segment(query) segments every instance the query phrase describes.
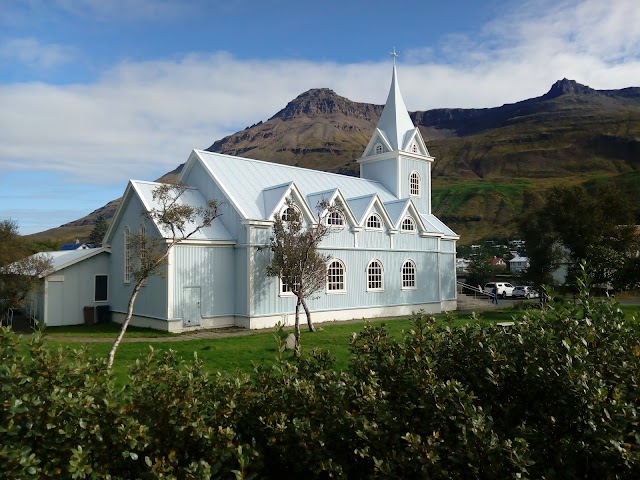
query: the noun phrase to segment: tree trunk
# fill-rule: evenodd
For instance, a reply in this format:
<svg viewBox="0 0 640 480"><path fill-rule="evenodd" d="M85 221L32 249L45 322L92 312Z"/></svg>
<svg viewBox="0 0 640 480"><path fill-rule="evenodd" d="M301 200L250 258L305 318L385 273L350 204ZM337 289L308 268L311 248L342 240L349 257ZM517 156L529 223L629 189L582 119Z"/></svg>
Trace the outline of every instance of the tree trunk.
<svg viewBox="0 0 640 480"><path fill-rule="evenodd" d="M299 309L301 302L301 301L300 297L298 297L296 305L295 314L295 350L296 354L299 354L300 348L300 338L301 336L299 318Z"/></svg>
<svg viewBox="0 0 640 480"><path fill-rule="evenodd" d="M141 279L136 282L128 303L127 313L124 321L121 327L120 331L111 348L108 355L107 369L111 370L113 364L116 351L121 341L125 334L129 323L132 317L135 301L145 279Z"/></svg>
<svg viewBox="0 0 640 480"><path fill-rule="evenodd" d="M311 315L305 300L302 298L300 300L305 311L307 319L308 328L310 332L314 332L315 328L313 324L311 319Z"/></svg>

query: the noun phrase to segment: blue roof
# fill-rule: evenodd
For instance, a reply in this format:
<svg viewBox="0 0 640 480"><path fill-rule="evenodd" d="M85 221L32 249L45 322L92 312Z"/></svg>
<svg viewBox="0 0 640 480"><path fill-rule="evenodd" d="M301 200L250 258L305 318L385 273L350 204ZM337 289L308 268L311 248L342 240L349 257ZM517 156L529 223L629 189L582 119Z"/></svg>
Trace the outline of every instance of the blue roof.
<svg viewBox="0 0 640 480"><path fill-rule="evenodd" d="M62 251L70 251L80 249L95 248L93 244L78 243L75 243L71 244L67 244L63 245L60 249Z"/></svg>
<svg viewBox="0 0 640 480"><path fill-rule="evenodd" d="M147 211L155 209L161 209L161 205L153 198L153 191L162 184L154 182L131 180L130 182L134 190L138 195ZM216 218L212 222L211 226L201 229L190 238L193 240L213 239L218 240L233 240L233 238L223 224L220 219ZM196 207L206 208L206 201L200 192L194 188L188 188L176 201L177 204L184 204ZM159 231L164 237L170 238L170 231L163 231L158 223L155 224ZM195 224L189 224L185 227L187 231L193 230L196 226Z"/></svg>
<svg viewBox="0 0 640 480"><path fill-rule="evenodd" d="M349 210L354 216L357 223L362 224L364 214L376 197L392 223L397 227L403 213L413 203L408 199L399 199L380 183L372 180L251 159L198 150L194 150L183 170L181 178L185 177L195 162L201 162L207 172L225 194L227 200L235 209L243 220L270 221L277 208L282 206L287 197L294 195L306 205L299 205L307 210L313 215L317 202L323 199L330 200L339 194L345 201ZM417 221L425 228L426 232L439 235L458 236L433 215L420 215L415 211ZM203 231L203 235L208 238L224 238L224 235L212 235ZM202 201L199 192L197 197Z"/></svg>
<svg viewBox="0 0 640 480"><path fill-rule="evenodd" d="M274 186L281 186L293 182L304 198L316 198L320 192L333 192L338 188L345 198L360 197L376 193L383 202L397 200L380 182L360 178L250 159L197 150L194 152L219 184L226 192L230 201L236 208L240 215L249 220L271 220L269 206L273 207L274 195ZM276 189L279 195L285 189Z"/></svg>

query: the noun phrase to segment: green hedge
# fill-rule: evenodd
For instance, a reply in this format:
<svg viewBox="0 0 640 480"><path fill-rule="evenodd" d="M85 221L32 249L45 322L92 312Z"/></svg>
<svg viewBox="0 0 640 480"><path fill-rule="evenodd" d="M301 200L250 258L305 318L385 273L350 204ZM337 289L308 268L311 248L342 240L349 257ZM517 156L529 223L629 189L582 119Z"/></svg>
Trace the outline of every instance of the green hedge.
<svg viewBox="0 0 640 480"><path fill-rule="evenodd" d="M179 479L238 478L488 478L583 479L640 478L640 387L640 323L625 319L615 303L592 303L585 293L579 306L553 306L517 319L512 327L476 324L452 328L416 314L413 329L399 342L382 328L369 326L352 338L350 372L335 372L329 353L315 351L290 362L282 358L274 367L257 367L254 375L208 375L199 360L185 363L172 352L152 352L133 366L127 386L118 388L102 363L81 352L53 349L36 333L27 346L6 329L0 335L0 471L2 478L174 478Z"/></svg>

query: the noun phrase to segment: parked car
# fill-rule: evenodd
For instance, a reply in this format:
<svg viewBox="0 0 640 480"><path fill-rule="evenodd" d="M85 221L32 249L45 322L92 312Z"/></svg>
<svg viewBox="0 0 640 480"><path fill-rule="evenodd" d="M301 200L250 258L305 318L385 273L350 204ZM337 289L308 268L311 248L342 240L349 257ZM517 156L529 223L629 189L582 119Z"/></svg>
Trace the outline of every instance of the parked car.
<svg viewBox="0 0 640 480"><path fill-rule="evenodd" d="M513 289L512 296L515 297L521 297L529 299L534 298L539 298L539 292L532 287L528 286L517 286Z"/></svg>
<svg viewBox="0 0 640 480"><path fill-rule="evenodd" d="M514 286L507 282L493 282L485 284L484 289L485 294L495 294L497 289L497 295L502 298L511 297L513 292Z"/></svg>

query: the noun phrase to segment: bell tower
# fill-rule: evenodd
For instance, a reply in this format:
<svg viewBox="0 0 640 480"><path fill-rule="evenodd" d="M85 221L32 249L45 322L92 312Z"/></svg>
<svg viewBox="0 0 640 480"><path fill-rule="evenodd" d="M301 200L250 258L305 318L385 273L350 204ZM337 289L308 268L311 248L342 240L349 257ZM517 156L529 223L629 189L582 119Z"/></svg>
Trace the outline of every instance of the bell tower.
<svg viewBox="0 0 640 480"><path fill-rule="evenodd" d="M360 177L380 182L399 199L411 198L420 213L431 214L431 163L435 160L430 155L418 128L414 126L401 95L397 77L396 60L397 54L395 50L390 54L393 58L393 70L390 90L381 116L366 148L361 158L357 160L360 165Z"/></svg>

